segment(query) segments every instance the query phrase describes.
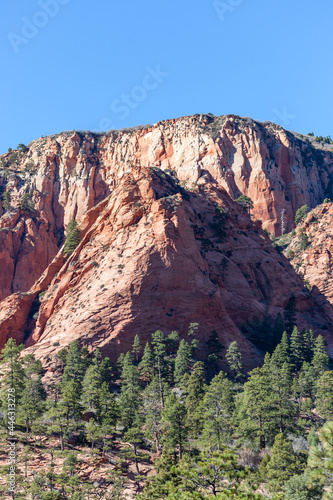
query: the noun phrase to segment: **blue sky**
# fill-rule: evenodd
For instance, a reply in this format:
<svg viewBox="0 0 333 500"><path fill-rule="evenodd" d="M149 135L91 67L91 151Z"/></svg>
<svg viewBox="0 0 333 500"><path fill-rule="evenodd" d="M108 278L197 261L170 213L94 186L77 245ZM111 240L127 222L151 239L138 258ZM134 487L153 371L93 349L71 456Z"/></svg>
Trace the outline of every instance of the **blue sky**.
<svg viewBox="0 0 333 500"><path fill-rule="evenodd" d="M219 0L121 0L14 0L2 0L0 23L0 51L2 74L0 81L1 115L0 153L44 135L75 129L100 130L133 126L196 113L211 112L217 115L233 113L261 120L273 120L288 129L306 133L313 130L317 135L333 135L332 79L333 5L332 0Z"/></svg>

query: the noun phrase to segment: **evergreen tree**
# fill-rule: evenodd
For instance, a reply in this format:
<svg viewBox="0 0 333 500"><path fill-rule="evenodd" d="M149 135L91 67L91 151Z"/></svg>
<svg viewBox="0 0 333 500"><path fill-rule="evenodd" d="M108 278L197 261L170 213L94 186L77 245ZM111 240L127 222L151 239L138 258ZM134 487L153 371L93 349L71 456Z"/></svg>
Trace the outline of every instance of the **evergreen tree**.
<svg viewBox="0 0 333 500"><path fill-rule="evenodd" d="M321 376L326 370L327 372L329 362L329 358L326 352L325 343L323 337L320 335L315 339L313 351L314 354L311 363L314 368L317 377Z"/></svg>
<svg viewBox="0 0 333 500"><path fill-rule="evenodd" d="M129 428L123 437L123 441L127 443L131 446L133 451L130 453L126 450L125 456L130 459L134 459L137 474L140 474L139 466L139 462L140 458L146 458L146 455L138 453L138 448L143 445L144 435L140 428L136 427Z"/></svg>
<svg viewBox="0 0 333 500"><path fill-rule="evenodd" d="M333 371L325 371L317 381L316 390L316 409L321 417L322 419L333 421Z"/></svg>
<svg viewBox="0 0 333 500"><path fill-rule="evenodd" d="M242 377L243 373L242 355L237 342L233 341L229 346L226 353L226 357L228 365L233 374L236 379Z"/></svg>
<svg viewBox="0 0 333 500"><path fill-rule="evenodd" d="M296 212L295 219L295 225L296 225L303 221L309 211L309 207L306 205L301 206Z"/></svg>
<svg viewBox="0 0 333 500"><path fill-rule="evenodd" d="M145 431L148 438L154 440L156 451L158 454L161 448L162 426L161 421L163 408L161 404L159 383L157 378L155 377L149 385L145 389L143 395L143 408L145 419ZM170 390L166 383L164 381L164 394L169 394Z"/></svg>
<svg viewBox="0 0 333 500"><path fill-rule="evenodd" d="M141 346L140 339L138 334L136 334L133 342L132 349L132 354L133 352L135 362L138 363L139 358L139 354L141 350Z"/></svg>
<svg viewBox="0 0 333 500"><path fill-rule="evenodd" d="M141 403L141 390L138 371L133 362L133 359L130 352L127 352L124 359L123 367L121 376L122 380L121 393L119 401L120 412L122 425L127 429L134 426L137 426L140 419L139 410Z"/></svg>
<svg viewBox="0 0 333 500"><path fill-rule="evenodd" d="M144 378L148 381L152 381L154 374L154 357L149 342L147 341L142 358L141 362L139 364L139 368L140 372Z"/></svg>
<svg viewBox="0 0 333 500"><path fill-rule="evenodd" d="M240 197L235 200L238 203L244 208L250 212L253 208L254 206L253 202L250 197L249 197L245 195L241 195Z"/></svg>
<svg viewBox="0 0 333 500"><path fill-rule="evenodd" d="M87 439L91 444L91 453L93 453L95 443L101 438L102 433L101 429L98 424L97 424L93 418L91 418L86 428L86 435Z"/></svg>
<svg viewBox="0 0 333 500"><path fill-rule="evenodd" d="M178 348L179 348L179 335L177 331L173 331L167 336L166 341L167 353L172 355L176 353Z"/></svg>
<svg viewBox="0 0 333 500"><path fill-rule="evenodd" d="M165 360L166 354L166 343L165 345L166 340L164 335L162 331L159 330L152 334L152 341L154 356L154 363L159 383L160 391L160 395L162 407L164 406L163 383L164 378L166 374L166 364Z"/></svg>
<svg viewBox="0 0 333 500"><path fill-rule="evenodd" d="M9 192L5 191L2 196L2 205L5 211L7 211L9 209L11 201L11 196Z"/></svg>
<svg viewBox="0 0 333 500"><path fill-rule="evenodd" d="M76 429L77 423L80 419L82 414L81 395L81 390L80 383L76 379L72 379L62 384L61 395L61 402L66 411L67 429L69 426L70 420L73 420L74 424L74 429Z"/></svg>
<svg viewBox="0 0 333 500"><path fill-rule="evenodd" d="M291 443L286 439L283 433L280 433L276 435L271 452L271 457L266 466L265 474L269 484L273 491L278 491L285 483L289 479L295 474L300 473L299 464L295 455L292 449Z"/></svg>
<svg viewBox="0 0 333 500"><path fill-rule="evenodd" d="M269 372L270 390L268 399L270 410L271 424L275 433L278 432L282 433L287 429L295 427L294 418L297 413L297 408L292 399L292 387L291 364L285 361L281 367L275 361L281 361L274 358L275 351L274 351L268 368Z"/></svg>
<svg viewBox="0 0 333 500"><path fill-rule="evenodd" d="M75 220L71 220L68 226L63 252L64 255L67 256L71 255L78 245L80 243L81 235L80 231Z"/></svg>
<svg viewBox="0 0 333 500"><path fill-rule="evenodd" d="M233 422L233 415L235 408L234 398L235 394L232 387L232 383L229 381L224 372L221 372L215 376L208 387L204 397L202 406L204 426L202 437L205 444L209 443L210 449L216 447L219 451L225 443L231 438L234 427Z"/></svg>
<svg viewBox="0 0 333 500"><path fill-rule="evenodd" d="M304 344L304 339L303 335L299 331L296 325L293 329L290 339L290 350L291 362L295 371L299 370L305 360L306 354L306 350Z"/></svg>
<svg viewBox="0 0 333 500"><path fill-rule="evenodd" d="M23 211L27 213L35 209L32 201L32 194L30 193L25 193L22 198L21 202L20 203L20 207Z"/></svg>
<svg viewBox="0 0 333 500"><path fill-rule="evenodd" d="M188 431L186 423L186 419L187 413L185 405L177 399L176 395L172 394L166 399L166 404L162 415L163 431L164 429L162 440L163 438L164 445L168 446L175 450L177 450L179 459L181 459L188 437Z"/></svg>
<svg viewBox="0 0 333 500"><path fill-rule="evenodd" d="M96 410L96 417L98 422L106 433L116 426L117 422L119 418L119 407L114 394L110 393L109 387L107 382L103 382L98 392L98 400Z"/></svg>
<svg viewBox="0 0 333 500"><path fill-rule="evenodd" d="M276 347L272 355L271 360L271 364L277 367L278 368L282 368L282 366L286 363L291 366L290 350L288 337L286 332L284 332L281 341Z"/></svg>
<svg viewBox="0 0 333 500"><path fill-rule="evenodd" d="M313 356L313 351L315 343L315 340L314 335L312 330L311 329L308 331L304 330L303 335L303 343L305 351L305 360L306 362L310 362L312 360Z"/></svg>
<svg viewBox="0 0 333 500"><path fill-rule="evenodd" d="M320 445L311 447L309 453L308 465L311 472L312 479L319 479L326 487L323 497L324 500L331 500L333 496L332 480L333 470L333 422L327 422L320 431L319 435Z"/></svg>
<svg viewBox="0 0 333 500"><path fill-rule="evenodd" d="M16 346L14 339L10 338L1 352L2 361L1 362L2 374L3 376L1 382L1 399L3 406L7 408L8 404L8 390L15 395L16 404L18 404L24 388L25 374L20 357L20 352L24 349L24 345Z"/></svg>
<svg viewBox="0 0 333 500"><path fill-rule="evenodd" d="M219 361L223 358L219 355L224 347L221 343L219 339L217 331L213 330L206 344L209 351L206 361L206 366L210 377L213 377L218 371Z"/></svg>
<svg viewBox="0 0 333 500"><path fill-rule="evenodd" d="M187 396L185 401L185 405L187 410L187 426L191 435L197 438L203 426L202 412L200 408L206 387L205 382L205 371L203 362L199 361L194 364L193 369L187 383L186 390L187 388Z"/></svg>
<svg viewBox="0 0 333 500"><path fill-rule="evenodd" d="M89 366L85 374L82 384L82 400L85 410L96 410L99 405L99 395L102 382L100 370L98 364L94 363Z"/></svg>
<svg viewBox="0 0 333 500"><path fill-rule="evenodd" d="M174 379L176 383L179 383L182 379L185 373L189 373L191 365L191 346L183 339L182 339L179 346L175 360L175 364Z"/></svg>
<svg viewBox="0 0 333 500"><path fill-rule="evenodd" d="M302 474L294 475L288 480L284 483L282 488L283 494L283 500L318 500L322 499L323 491L323 485L317 480L312 480L310 473L306 471Z"/></svg>
<svg viewBox="0 0 333 500"><path fill-rule="evenodd" d="M270 437L270 404L269 400L270 392L270 385L269 374L267 368L267 364L260 368L256 368L249 373L249 379L244 385L244 392L237 402L237 414L238 430L246 438L259 444L261 450L265 448L266 444Z"/></svg>
<svg viewBox="0 0 333 500"><path fill-rule="evenodd" d="M294 378L293 383L293 396L297 402L300 410L305 413L311 412L313 405L314 398L315 394L315 372L313 367L309 362L304 362L298 375Z"/></svg>
<svg viewBox="0 0 333 500"><path fill-rule="evenodd" d="M30 427L30 423L38 419L42 414L45 408L46 393L40 378L35 379L29 379L26 381L24 389L21 396L18 415L18 421L23 420L26 427L27 433L29 433L31 429Z"/></svg>
<svg viewBox="0 0 333 500"><path fill-rule="evenodd" d="M66 364L63 375L62 380L62 385L67 383L73 379L81 386L85 373L87 365L87 360L84 356L80 345L76 340L70 344L68 352L66 358Z"/></svg>

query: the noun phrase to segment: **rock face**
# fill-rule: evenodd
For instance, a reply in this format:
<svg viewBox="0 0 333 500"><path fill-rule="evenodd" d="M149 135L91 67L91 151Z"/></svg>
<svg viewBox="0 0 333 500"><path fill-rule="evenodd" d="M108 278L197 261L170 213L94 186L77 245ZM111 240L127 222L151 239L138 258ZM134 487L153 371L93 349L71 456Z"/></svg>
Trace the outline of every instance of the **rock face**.
<svg viewBox="0 0 333 500"><path fill-rule="evenodd" d="M33 346L36 356L46 359L75 339L92 348L97 347L113 359L131 346L135 334L139 333L143 343L159 328L168 333L175 329L185 336L191 322L199 322L198 336L202 353L212 331L216 330L224 346L236 339L241 346L246 366L251 367L258 363L259 355L255 348L242 334L252 323L254 332L266 316L272 320L284 309L292 294L296 297L299 325L319 330L332 324L329 314L319 307L317 298L304 288L302 281L293 270L287 259L277 253L259 223L255 221L227 195L224 189L208 183L191 194L182 189L173 178L158 170L136 167L120 183L111 195L86 214L81 224L82 240L70 258L61 266L61 252L37 284L26 294L16 294L3 301L3 323L6 327L6 336L2 336L2 343L11 335L17 336L19 319L21 340L25 316L25 338L27 346ZM34 320L26 304L33 305L40 290L46 290Z"/></svg>
<svg viewBox="0 0 333 500"><path fill-rule="evenodd" d="M190 322L199 322L200 328L198 334L202 349L212 330L216 330L225 346L235 339L240 343L247 367L256 365L258 353L243 334L253 335L265 319L272 323L294 294L299 324L330 336L332 329L332 311L318 291L310 294L287 260L273 249L257 218L271 231L279 232L281 210L286 209L286 226L291 229L296 208L306 203L313 207L330 193L333 155L314 148L279 127L233 116L216 118L198 115L140 128L103 134L83 133L65 133L35 141L25 150L8 153L0 158L0 191L10 193L9 208L4 202L0 222L0 301L0 350L11 335L33 348L37 356L45 359L76 338L92 348L98 346L113 359L131 345L134 335L139 333L143 343L155 329L176 330L185 336ZM64 240L64 230L72 218L79 222L82 235L81 243L66 263L60 250ZM231 199L243 193L251 197L254 203L252 217Z"/></svg>
<svg viewBox="0 0 333 500"><path fill-rule="evenodd" d="M292 240L287 250L293 257L291 262L300 275L312 286L317 288L333 306L333 203L325 203L310 212L304 221L297 228L295 236ZM308 241L308 245L304 250L300 250L300 241L302 233L307 235Z"/></svg>

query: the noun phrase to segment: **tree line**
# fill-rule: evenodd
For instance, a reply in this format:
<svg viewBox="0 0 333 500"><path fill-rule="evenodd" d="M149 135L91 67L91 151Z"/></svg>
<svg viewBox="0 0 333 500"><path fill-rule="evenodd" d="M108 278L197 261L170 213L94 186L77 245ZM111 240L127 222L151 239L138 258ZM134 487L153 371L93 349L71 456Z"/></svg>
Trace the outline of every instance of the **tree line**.
<svg viewBox="0 0 333 500"><path fill-rule="evenodd" d="M228 366L228 374L219 369L223 347L215 330L208 339L206 361L199 360L198 324L192 323L186 337L181 339L176 331L166 335L158 329L143 346L137 334L131 349L120 356L115 366L96 349L92 354L75 340L67 349L61 349L56 356L58 382L44 387L42 364L31 355L22 356L23 346L17 346L10 338L2 352L1 411L1 425L6 428L8 422L6 410L8 388L15 389L17 404L17 429L28 437L59 436L59 451L66 455L62 474L55 474L51 463L49 473L38 473L30 483L21 477L22 499L29 493L33 499L49 499L121 498L127 474L110 468L109 481L112 492L109 496L93 496L94 485L79 479L79 462L68 446L68 441L73 435L82 446L90 445L91 453L109 454L116 434L126 445L122 451L124 458L134 463L137 479L145 479L143 490L137 494L139 499L199 499L212 498L259 499L263 498L292 499L333 498L330 483L333 463L333 377L323 338L308 331L300 331L295 325L290 335L285 331L273 352L266 354L263 365L245 374L238 342L232 342L226 351L225 360ZM154 464L158 474L146 480L142 475L142 467L153 454L157 457ZM27 450L25 462L34 457Z"/></svg>

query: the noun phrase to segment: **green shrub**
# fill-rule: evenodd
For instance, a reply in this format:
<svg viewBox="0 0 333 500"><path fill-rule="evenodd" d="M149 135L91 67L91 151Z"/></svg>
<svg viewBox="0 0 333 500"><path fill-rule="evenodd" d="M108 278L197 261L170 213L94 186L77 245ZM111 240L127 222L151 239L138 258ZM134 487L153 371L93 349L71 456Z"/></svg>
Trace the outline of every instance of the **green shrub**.
<svg viewBox="0 0 333 500"><path fill-rule="evenodd" d="M309 207L305 204L296 211L295 220L295 225L296 225L303 221L309 211Z"/></svg>
<svg viewBox="0 0 333 500"><path fill-rule="evenodd" d="M67 256L71 255L79 243L81 238L81 235L76 222L75 220L71 220L68 226L67 233L64 246L63 255Z"/></svg>

